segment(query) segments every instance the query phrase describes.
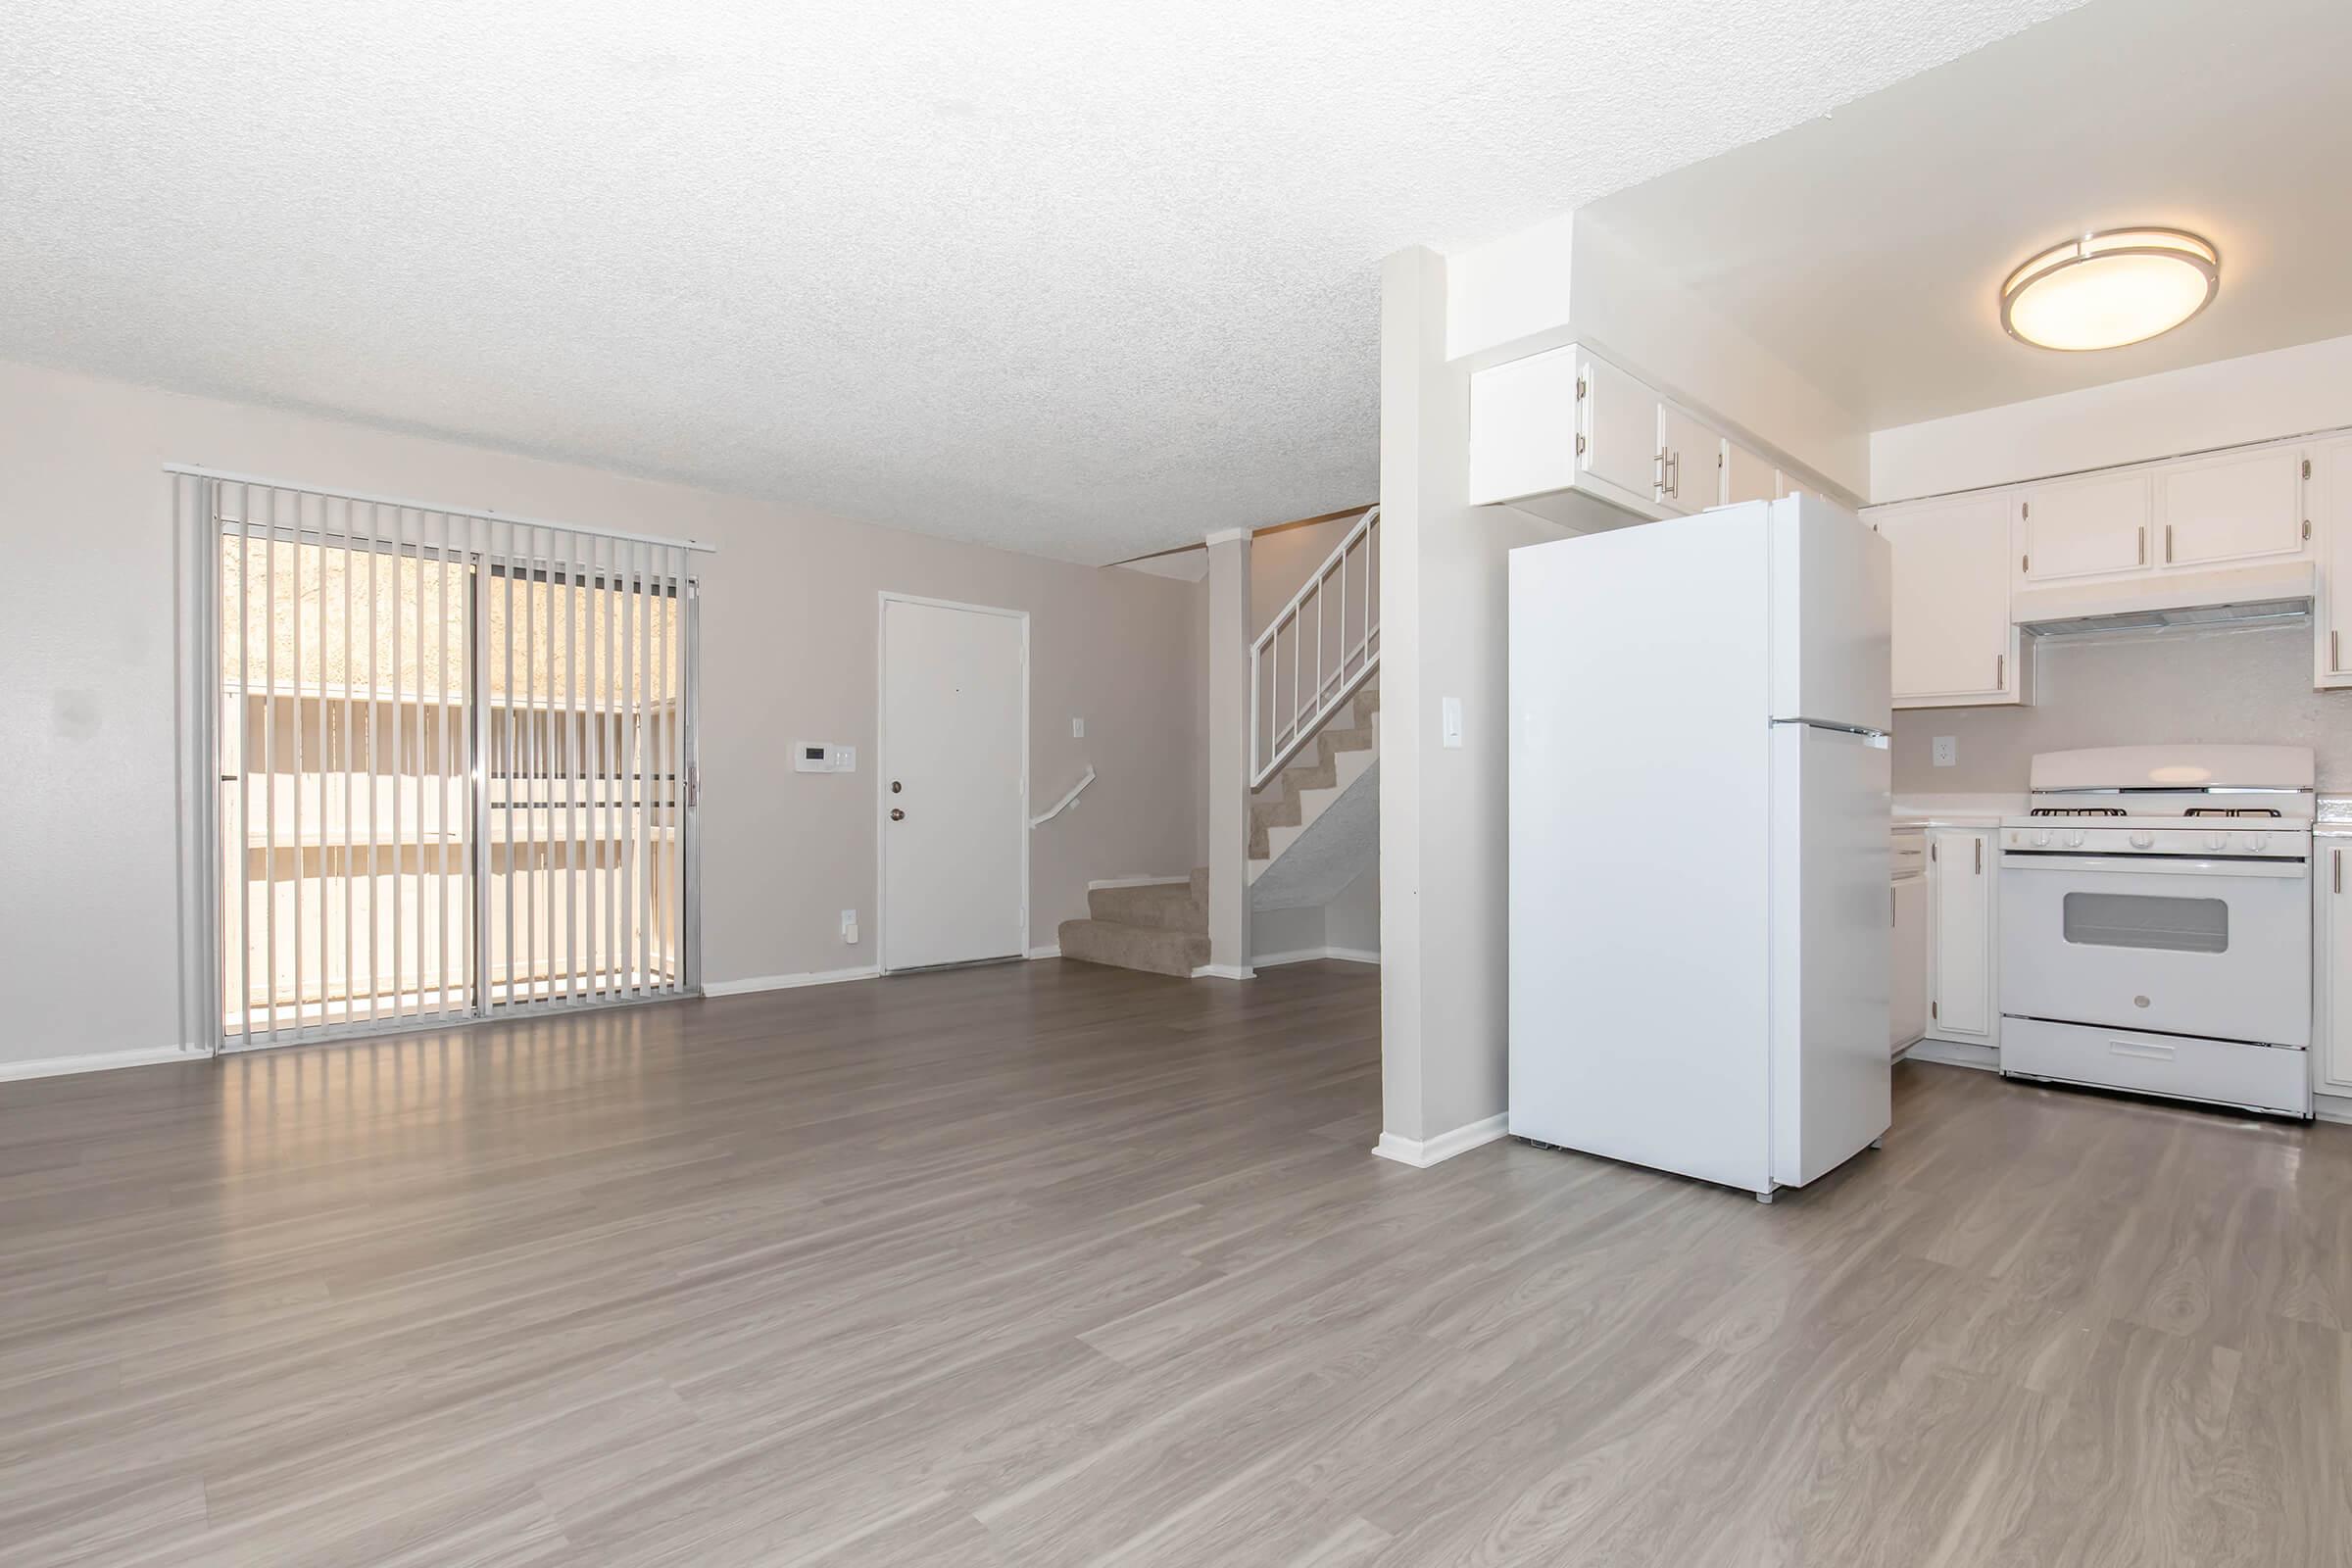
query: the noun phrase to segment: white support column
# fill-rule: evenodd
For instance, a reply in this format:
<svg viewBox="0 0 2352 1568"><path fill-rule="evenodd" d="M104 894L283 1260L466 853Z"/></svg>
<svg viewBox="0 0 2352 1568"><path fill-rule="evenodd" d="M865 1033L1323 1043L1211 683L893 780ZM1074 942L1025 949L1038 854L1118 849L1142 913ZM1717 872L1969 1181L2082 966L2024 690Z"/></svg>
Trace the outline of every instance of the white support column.
<svg viewBox="0 0 2352 1568"><path fill-rule="evenodd" d="M1208 852L1210 972L1229 978L1251 978L1247 855L1250 758L1249 615L1250 537L1247 529L1230 529L1208 534Z"/></svg>
<svg viewBox="0 0 2352 1568"><path fill-rule="evenodd" d="M1383 292L1381 531L1382 745L1380 858L1384 1125L1376 1153L1422 1166L1505 1135L1507 1098L1507 552L1518 545L1558 537L1560 531L1511 508L1467 506L1468 372L1447 357L1446 258L1418 246L1387 259ZM1460 745L1445 746L1440 719L1446 699L1462 704Z"/></svg>

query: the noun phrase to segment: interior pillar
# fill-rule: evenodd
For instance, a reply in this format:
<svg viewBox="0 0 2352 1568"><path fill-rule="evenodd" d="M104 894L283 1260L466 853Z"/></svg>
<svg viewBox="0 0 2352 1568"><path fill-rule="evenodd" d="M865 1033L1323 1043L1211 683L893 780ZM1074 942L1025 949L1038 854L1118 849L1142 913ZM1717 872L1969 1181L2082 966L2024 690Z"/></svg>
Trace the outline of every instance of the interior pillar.
<svg viewBox="0 0 2352 1568"><path fill-rule="evenodd" d="M1209 727L1208 765L1208 927L1211 972L1230 978L1251 978L1247 858L1250 757L1249 620L1250 536L1247 529L1226 529L1207 535Z"/></svg>

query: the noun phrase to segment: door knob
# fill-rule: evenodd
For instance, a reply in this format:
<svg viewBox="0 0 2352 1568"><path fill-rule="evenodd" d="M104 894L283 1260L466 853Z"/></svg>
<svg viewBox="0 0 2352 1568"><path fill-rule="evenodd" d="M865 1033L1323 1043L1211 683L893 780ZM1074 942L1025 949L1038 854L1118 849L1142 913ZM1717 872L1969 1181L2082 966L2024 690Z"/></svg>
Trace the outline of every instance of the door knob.
<svg viewBox="0 0 2352 1568"><path fill-rule="evenodd" d="M889 814L892 821L901 821L905 819L906 814L903 808L894 808Z"/></svg>

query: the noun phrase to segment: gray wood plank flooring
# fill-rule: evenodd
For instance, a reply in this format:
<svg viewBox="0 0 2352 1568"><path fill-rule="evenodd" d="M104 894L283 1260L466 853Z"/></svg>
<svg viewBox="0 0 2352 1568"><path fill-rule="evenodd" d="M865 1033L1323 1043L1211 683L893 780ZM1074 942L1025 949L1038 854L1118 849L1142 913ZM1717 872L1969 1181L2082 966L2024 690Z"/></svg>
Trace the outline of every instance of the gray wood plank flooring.
<svg viewBox="0 0 2352 1568"><path fill-rule="evenodd" d="M0 1087L0 1560L12 1564L1006 1564L2309 1565L2352 1562L2352 1134L2012 1085L1957 1068L1902 1065L1888 1147L1775 1205L1653 1173L1503 1142L1420 1172L1370 1157L1378 1123L1377 974L1338 963L1278 968L1244 986L1037 962Z"/></svg>

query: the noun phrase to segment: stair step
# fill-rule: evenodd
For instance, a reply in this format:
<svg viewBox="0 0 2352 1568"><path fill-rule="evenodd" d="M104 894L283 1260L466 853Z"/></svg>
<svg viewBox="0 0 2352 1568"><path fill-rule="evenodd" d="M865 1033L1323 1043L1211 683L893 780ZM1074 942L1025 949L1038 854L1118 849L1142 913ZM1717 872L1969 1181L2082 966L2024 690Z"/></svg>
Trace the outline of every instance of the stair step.
<svg viewBox="0 0 2352 1568"><path fill-rule="evenodd" d="M1061 957L1185 978L1209 959L1209 942L1206 935L1094 919L1064 920L1058 928Z"/></svg>
<svg viewBox="0 0 2352 1568"><path fill-rule="evenodd" d="M1196 899L1190 881L1174 883L1121 886L1089 890L1088 899L1090 914L1094 919L1121 924L1204 934L1207 929L1206 907Z"/></svg>

